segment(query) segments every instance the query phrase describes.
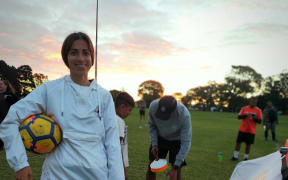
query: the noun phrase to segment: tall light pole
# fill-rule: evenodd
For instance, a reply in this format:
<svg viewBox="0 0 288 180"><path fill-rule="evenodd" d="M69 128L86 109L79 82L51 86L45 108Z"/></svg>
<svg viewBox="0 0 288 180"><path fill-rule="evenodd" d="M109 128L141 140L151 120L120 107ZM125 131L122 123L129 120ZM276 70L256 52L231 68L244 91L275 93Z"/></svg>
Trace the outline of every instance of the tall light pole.
<svg viewBox="0 0 288 180"><path fill-rule="evenodd" d="M98 70L97 72L98 56L97 58L98 52L98 0L95 1L97 1L96 10L96 36L95 51L95 79L97 82L98 77L97 74Z"/></svg>

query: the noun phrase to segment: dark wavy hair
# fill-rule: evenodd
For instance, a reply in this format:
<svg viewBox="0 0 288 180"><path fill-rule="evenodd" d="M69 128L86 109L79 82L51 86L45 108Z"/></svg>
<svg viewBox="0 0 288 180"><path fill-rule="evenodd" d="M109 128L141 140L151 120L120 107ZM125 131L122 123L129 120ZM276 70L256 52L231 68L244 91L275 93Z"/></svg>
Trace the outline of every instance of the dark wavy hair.
<svg viewBox="0 0 288 180"><path fill-rule="evenodd" d="M62 58L66 66L69 68L68 59L68 54L74 42L74 41L79 40L83 40L87 43L89 51L90 51L92 62L92 66L94 63L94 48L91 40L89 36L86 34L82 32L74 32L67 36L63 43L61 51Z"/></svg>

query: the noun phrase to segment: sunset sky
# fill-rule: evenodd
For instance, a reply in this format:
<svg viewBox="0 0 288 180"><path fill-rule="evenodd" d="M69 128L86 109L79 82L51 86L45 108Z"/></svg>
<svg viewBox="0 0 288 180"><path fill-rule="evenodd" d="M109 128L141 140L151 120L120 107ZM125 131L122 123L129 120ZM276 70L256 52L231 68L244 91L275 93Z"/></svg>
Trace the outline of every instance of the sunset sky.
<svg viewBox="0 0 288 180"><path fill-rule="evenodd" d="M124 89L137 100L137 89L144 80L157 80L166 88L164 94L171 94L175 92L180 92L184 95L191 88L207 84L208 81L224 82L225 75L231 71L231 65L248 65L265 77L278 74L288 69L288 0L283 0L147 0L99 0L98 43L98 83L108 90L116 89L120 90ZM62 42L69 33L80 31L87 33L92 39L95 46L96 32L96 0L31 0L27 1L11 0L0 0L0 58L8 64L17 67L21 65L30 65L35 73L44 73L51 80L61 77L69 72L62 61L60 53ZM90 77L93 79L95 72L93 67L90 72Z"/></svg>

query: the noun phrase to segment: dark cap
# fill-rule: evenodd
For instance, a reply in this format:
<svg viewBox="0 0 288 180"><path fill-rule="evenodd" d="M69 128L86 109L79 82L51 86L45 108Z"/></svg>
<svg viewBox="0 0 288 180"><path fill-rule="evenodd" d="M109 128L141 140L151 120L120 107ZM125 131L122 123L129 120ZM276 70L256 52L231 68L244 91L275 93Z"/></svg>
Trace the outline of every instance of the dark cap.
<svg viewBox="0 0 288 180"><path fill-rule="evenodd" d="M176 99L172 96L164 96L159 100L158 107L158 108L155 114L156 117L162 120L168 120L172 112L175 111L176 107L177 107L177 103Z"/></svg>

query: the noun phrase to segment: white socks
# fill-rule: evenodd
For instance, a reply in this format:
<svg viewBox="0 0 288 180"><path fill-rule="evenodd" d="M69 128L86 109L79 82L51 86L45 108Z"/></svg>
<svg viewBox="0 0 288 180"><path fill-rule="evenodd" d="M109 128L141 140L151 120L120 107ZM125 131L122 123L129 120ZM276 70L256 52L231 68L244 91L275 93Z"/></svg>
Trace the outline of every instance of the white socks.
<svg viewBox="0 0 288 180"><path fill-rule="evenodd" d="M240 151L234 151L234 158L238 158L239 152Z"/></svg>
<svg viewBox="0 0 288 180"><path fill-rule="evenodd" d="M240 152L235 150L234 152L234 156L233 157L238 159L239 153ZM248 159L249 155L250 154L244 154L244 159Z"/></svg>
<svg viewBox="0 0 288 180"><path fill-rule="evenodd" d="M250 154L244 154L244 159L248 159L249 155Z"/></svg>

